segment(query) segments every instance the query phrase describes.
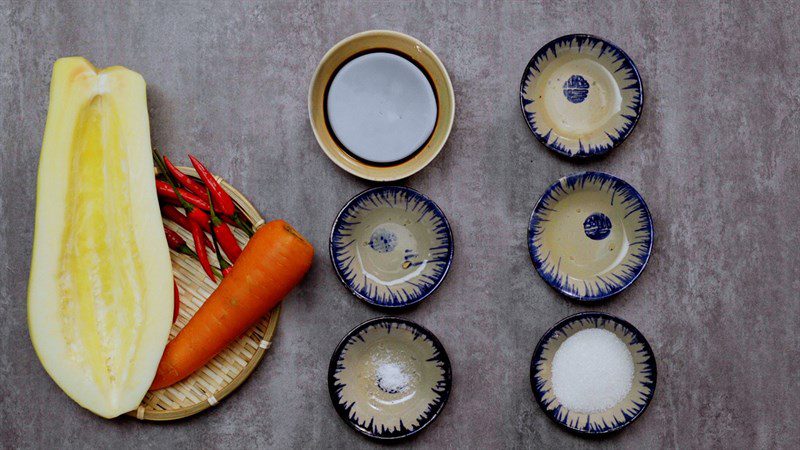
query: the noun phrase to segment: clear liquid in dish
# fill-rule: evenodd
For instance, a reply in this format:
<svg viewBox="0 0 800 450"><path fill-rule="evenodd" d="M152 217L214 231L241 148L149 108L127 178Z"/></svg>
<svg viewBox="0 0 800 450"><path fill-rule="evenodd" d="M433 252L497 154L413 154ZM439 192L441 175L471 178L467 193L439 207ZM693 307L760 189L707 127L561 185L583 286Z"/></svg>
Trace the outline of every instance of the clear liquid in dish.
<svg viewBox="0 0 800 450"><path fill-rule="evenodd" d="M333 134L348 151L364 160L377 163L392 163L408 157L421 148L429 138L435 127L438 111L435 93L428 79L422 71L410 61L396 54L384 52L373 52L358 57L346 63L333 77L326 99L326 112Z"/></svg>

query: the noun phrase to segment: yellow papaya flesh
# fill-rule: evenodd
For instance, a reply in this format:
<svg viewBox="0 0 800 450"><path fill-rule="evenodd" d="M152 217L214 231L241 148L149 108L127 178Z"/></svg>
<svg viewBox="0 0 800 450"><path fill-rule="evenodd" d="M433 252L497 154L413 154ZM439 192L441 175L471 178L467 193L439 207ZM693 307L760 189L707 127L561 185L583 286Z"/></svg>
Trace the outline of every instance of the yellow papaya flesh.
<svg viewBox="0 0 800 450"><path fill-rule="evenodd" d="M34 348L48 374L75 402L101 416L111 418L136 408L148 390L168 338L172 315L172 270L155 190L144 79L139 74L119 66L98 70L82 57L61 58L54 64L48 113L39 166L35 231L28 296L29 329Z"/></svg>

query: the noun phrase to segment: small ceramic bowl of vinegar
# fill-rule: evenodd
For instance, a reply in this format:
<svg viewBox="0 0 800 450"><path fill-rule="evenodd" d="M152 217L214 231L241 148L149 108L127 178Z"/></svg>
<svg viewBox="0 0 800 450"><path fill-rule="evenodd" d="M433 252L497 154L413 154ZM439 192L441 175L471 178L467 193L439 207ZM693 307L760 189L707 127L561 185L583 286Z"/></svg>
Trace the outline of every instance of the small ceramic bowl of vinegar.
<svg viewBox="0 0 800 450"><path fill-rule="evenodd" d="M615 295L632 284L644 270L652 250L653 236L653 224L649 209L641 195L628 183L614 176L599 172L584 172L559 179L546 190L534 208L528 228L528 242L531 259L538 273L548 284L568 297L585 302L599 301Z"/></svg>
<svg viewBox="0 0 800 450"><path fill-rule="evenodd" d="M338 43L325 54L314 73L309 91L308 103L310 122L318 143L328 157L338 166L356 176L373 181L391 181L405 178L422 169L438 155L448 138L453 122L455 105L453 88L446 70L439 58L424 44L411 36L387 30L374 30L353 35Z"/></svg>
<svg viewBox="0 0 800 450"><path fill-rule="evenodd" d="M329 394L335 409L342 419L356 431L376 440L397 440L416 434L431 424L441 412L448 399L452 382L450 361L442 344L431 331L411 321L395 317L382 317L366 321L349 332L335 349L330 362L328 374Z"/></svg>
<svg viewBox="0 0 800 450"><path fill-rule="evenodd" d="M330 239L330 256L338 277L356 297L372 305L382 308L400 308L417 304L432 294L440 285L448 272L453 256L453 239L449 223L440 208L429 198L410 188L397 186L381 186L364 191L353 198L343 207L333 224Z"/></svg>
<svg viewBox="0 0 800 450"><path fill-rule="evenodd" d="M536 139L548 148L568 158L582 158L599 156L608 152L623 142L632 132L640 117L643 103L643 88L637 67L628 55L617 46L603 39L588 34L573 34L558 38L548 43L536 52L526 67L520 86L520 104L524 117Z"/></svg>

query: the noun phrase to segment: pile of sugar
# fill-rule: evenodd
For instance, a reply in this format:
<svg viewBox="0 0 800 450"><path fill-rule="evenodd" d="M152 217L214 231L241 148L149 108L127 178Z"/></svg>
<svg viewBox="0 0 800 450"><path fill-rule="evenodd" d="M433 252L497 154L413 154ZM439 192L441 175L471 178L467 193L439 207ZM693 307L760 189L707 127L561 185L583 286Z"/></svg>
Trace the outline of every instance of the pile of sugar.
<svg viewBox="0 0 800 450"><path fill-rule="evenodd" d="M555 353L552 364L552 381L554 393L563 406L573 411L588 413L602 412L610 408L626 397L632 386L634 371L634 362L626 344L610 331L598 328L594 328L579 331L565 340Z"/></svg>

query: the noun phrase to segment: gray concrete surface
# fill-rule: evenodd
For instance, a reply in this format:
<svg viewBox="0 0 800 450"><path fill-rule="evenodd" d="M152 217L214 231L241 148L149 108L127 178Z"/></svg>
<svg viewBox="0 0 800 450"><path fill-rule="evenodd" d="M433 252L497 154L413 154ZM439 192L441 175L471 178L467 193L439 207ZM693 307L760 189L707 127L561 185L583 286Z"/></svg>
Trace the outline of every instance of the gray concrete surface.
<svg viewBox="0 0 800 450"><path fill-rule="evenodd" d="M0 255L0 423L1 447L313 447L340 448L372 445L343 424L329 402L325 376L330 354L345 331L380 313L353 299L335 277L326 251L330 223L343 203L369 184L340 171L318 148L307 120L306 93L314 67L327 49L351 33L376 28L399 30L418 37L438 53L451 74L457 98L456 124L445 150L428 168L404 182L434 198L453 224L457 248L452 270L436 295L404 315L432 329L444 343L454 365L454 390L442 416L409 446L462 448L618 446L628 448L679 447L798 448L800 441L797 414L800 401L800 266L798 262L800 71L800 6L789 2L677 4L534 2L222 3L21 2L0 0ZM176 159L191 150L250 197L266 216L287 218L311 240L318 252L310 275L286 302L274 347L249 381L218 406L187 421L156 425L125 418L106 422L79 408L52 383L34 355L27 332L25 299L32 238L35 175L46 113L51 65L57 57L83 54L99 66L121 64L140 72L147 79L153 142ZM654 254L642 277L627 291L597 309L622 316L647 335L658 357L659 377L655 401L640 420L624 432L597 442L571 436L552 424L533 401L528 382L528 361L538 338L552 324L568 314L589 309L561 298L534 273L525 244L527 219L539 194L559 176L588 168L620 175L639 189L652 209L656 230ZM524 66L537 48L550 39L571 32L592 32L621 45L639 65L646 92L643 118L629 140L602 161L581 165L557 158L534 140L519 111L517 92Z"/></svg>

